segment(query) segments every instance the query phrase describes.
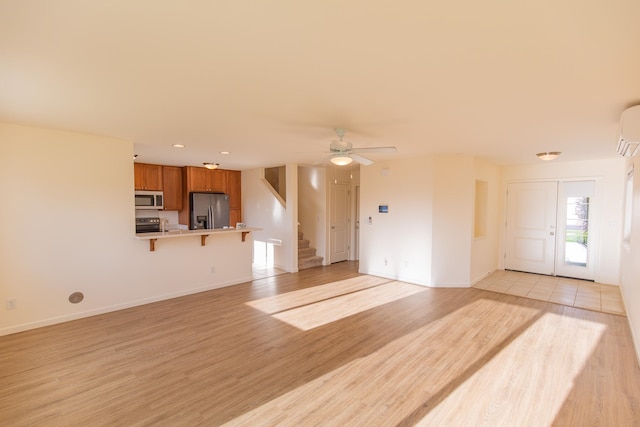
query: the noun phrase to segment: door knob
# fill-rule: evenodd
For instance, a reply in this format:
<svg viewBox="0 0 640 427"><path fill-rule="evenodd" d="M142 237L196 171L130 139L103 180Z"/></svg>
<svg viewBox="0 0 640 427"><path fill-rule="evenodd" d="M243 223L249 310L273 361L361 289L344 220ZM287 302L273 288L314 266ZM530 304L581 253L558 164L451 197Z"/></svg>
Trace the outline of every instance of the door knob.
<svg viewBox="0 0 640 427"><path fill-rule="evenodd" d="M556 234L554 232L550 232L549 234L550 236L554 236Z"/></svg>

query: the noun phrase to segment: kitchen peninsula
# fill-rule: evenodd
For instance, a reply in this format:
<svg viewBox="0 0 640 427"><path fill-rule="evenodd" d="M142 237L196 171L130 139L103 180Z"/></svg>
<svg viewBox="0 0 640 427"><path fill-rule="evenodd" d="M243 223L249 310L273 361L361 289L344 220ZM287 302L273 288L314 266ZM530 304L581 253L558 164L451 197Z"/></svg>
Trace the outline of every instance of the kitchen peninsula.
<svg viewBox="0 0 640 427"><path fill-rule="evenodd" d="M181 230L174 230L146 233L138 233L134 236L140 240L149 240L150 251L155 251L155 243L157 239L176 238L181 238L195 236L200 236L201 246L205 246L206 238L210 235L216 235L233 233L237 233L241 235L241 241L245 242L247 234L261 229L258 228L227 228L223 229L215 229Z"/></svg>

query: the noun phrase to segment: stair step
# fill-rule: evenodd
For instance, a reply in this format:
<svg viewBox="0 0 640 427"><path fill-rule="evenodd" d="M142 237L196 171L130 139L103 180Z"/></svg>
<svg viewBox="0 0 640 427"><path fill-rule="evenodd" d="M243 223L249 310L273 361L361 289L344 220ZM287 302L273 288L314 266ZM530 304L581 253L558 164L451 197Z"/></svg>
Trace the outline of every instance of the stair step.
<svg viewBox="0 0 640 427"><path fill-rule="evenodd" d="M308 247L304 248L298 248L298 259L311 257L316 255L316 249L311 247Z"/></svg>
<svg viewBox="0 0 640 427"><path fill-rule="evenodd" d="M308 248L310 243L310 241L306 239L302 239L298 241L298 248Z"/></svg>
<svg viewBox="0 0 640 427"><path fill-rule="evenodd" d="M323 257L317 256L311 256L313 257L308 257L299 259L298 262L298 269L300 270L314 267L321 266L323 261Z"/></svg>

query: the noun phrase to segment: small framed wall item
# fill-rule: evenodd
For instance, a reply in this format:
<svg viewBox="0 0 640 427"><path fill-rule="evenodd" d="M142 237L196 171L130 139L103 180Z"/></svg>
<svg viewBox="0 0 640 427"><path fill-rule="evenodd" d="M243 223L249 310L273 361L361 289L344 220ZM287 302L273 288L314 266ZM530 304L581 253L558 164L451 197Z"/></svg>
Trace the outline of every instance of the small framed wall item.
<svg viewBox="0 0 640 427"><path fill-rule="evenodd" d="M388 213L388 205L379 205L378 208L378 212L381 213Z"/></svg>

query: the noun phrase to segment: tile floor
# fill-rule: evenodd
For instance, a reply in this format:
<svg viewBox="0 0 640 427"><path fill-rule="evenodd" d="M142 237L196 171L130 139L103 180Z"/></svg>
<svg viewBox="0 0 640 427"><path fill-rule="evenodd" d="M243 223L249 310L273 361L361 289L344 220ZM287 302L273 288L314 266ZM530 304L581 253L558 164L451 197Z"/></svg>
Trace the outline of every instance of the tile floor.
<svg viewBox="0 0 640 427"><path fill-rule="evenodd" d="M475 288L539 300L586 309L620 315L626 315L620 292L618 286L603 284L575 279L510 271L499 270L491 274L474 285Z"/></svg>

